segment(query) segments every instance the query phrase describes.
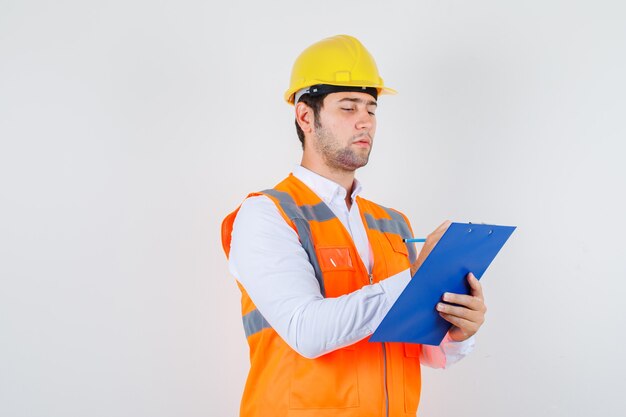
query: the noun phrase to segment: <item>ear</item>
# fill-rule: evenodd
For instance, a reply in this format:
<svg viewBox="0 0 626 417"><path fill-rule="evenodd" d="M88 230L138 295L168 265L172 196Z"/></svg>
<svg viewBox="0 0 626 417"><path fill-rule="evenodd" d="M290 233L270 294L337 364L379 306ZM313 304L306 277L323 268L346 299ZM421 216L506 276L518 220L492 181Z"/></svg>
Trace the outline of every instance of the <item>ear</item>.
<svg viewBox="0 0 626 417"><path fill-rule="evenodd" d="M306 134L313 132L314 128L314 117L313 110L309 106L302 102L298 102L295 106L295 110L296 120L301 129Z"/></svg>

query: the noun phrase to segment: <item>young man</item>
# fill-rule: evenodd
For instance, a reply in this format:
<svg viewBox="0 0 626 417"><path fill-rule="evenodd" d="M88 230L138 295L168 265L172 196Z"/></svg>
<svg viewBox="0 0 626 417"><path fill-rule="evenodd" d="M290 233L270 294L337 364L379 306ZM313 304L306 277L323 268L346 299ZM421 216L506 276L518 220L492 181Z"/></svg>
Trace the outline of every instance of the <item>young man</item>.
<svg viewBox="0 0 626 417"><path fill-rule="evenodd" d="M384 86L372 57L358 40L350 36L340 35L320 41L306 49L296 60L285 99L295 106L296 128L303 147L302 161L287 178L272 189L250 195L239 208L225 218L222 228L223 247L229 259L229 266L241 289L244 328L250 348L251 366L241 405L241 417L415 416L420 394L420 363L435 367L448 366L466 355L473 348L473 336L484 321L485 309L480 283L470 274L471 295L446 294L437 309L453 326L440 346L426 346L404 343L370 343L368 339L448 226L447 221L430 235L418 256L413 244L405 244L401 239L413 236L408 220L399 212L360 198L361 185L355 178L355 170L367 164L375 136L377 96L394 91Z"/></svg>

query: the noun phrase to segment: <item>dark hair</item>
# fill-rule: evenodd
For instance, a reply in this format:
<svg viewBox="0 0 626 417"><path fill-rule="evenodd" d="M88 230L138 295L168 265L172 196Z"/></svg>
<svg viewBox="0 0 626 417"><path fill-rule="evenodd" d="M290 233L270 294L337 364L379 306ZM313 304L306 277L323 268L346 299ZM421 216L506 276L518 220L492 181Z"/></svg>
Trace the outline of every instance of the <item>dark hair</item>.
<svg viewBox="0 0 626 417"><path fill-rule="evenodd" d="M319 113L323 106L323 102L327 94L315 95L305 94L300 97L299 102L303 102L313 110L314 120L314 124L317 129L321 126L319 122ZM303 150L304 148L304 140L305 136L296 119L295 124L298 137L302 145Z"/></svg>

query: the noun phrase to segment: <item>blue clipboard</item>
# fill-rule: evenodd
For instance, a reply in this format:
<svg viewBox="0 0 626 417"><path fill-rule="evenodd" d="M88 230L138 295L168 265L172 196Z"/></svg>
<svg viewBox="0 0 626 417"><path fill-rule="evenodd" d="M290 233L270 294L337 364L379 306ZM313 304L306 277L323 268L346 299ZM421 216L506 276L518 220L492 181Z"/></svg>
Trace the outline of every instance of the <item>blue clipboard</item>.
<svg viewBox="0 0 626 417"><path fill-rule="evenodd" d="M470 289L465 276L471 271L479 280L516 227L466 223L452 223L391 308L371 337L369 342L405 342L432 345L439 345L452 325L442 318L436 310L437 303L441 301L444 292L470 294Z"/></svg>

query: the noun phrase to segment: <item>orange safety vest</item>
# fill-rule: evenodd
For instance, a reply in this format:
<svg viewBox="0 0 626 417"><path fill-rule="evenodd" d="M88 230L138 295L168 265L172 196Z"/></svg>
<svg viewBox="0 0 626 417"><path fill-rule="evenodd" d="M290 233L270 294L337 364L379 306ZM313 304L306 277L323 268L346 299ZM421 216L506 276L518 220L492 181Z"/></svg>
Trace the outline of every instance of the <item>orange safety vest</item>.
<svg viewBox="0 0 626 417"><path fill-rule="evenodd" d="M240 417L400 417L415 416L419 402L421 382L419 360L421 345L404 343L370 343L367 338L347 347L341 348L314 359L307 359L292 349L265 320L239 282L242 298L242 311L245 333L249 344L251 365L241 404ZM248 195L266 195L275 203L286 222L296 231L314 269L323 295L327 297L338 297L387 278L408 268L416 256L414 247L405 244L401 239L413 236L409 223L403 214L358 197L356 199L374 256L373 269L371 276L359 256L351 236L327 205L311 189L291 174L273 189ZM225 218L222 225L222 243L227 256L230 250L231 234L238 209Z"/></svg>

